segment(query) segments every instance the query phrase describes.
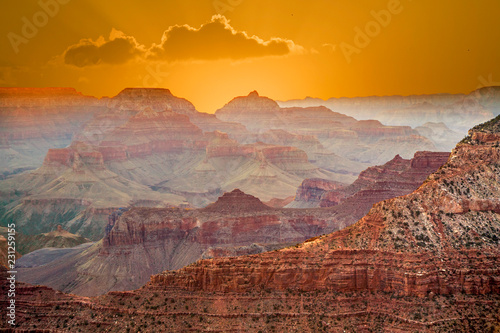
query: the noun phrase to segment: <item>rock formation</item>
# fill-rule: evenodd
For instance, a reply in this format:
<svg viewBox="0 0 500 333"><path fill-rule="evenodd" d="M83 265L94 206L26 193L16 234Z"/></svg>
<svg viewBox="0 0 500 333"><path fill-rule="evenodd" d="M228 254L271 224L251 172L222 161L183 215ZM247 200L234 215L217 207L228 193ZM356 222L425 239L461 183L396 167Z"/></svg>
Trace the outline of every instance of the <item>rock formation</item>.
<svg viewBox="0 0 500 333"><path fill-rule="evenodd" d="M52 231L59 223L65 229L95 240L100 239L104 234L107 215L117 208L134 205L160 207L178 205L185 200L178 195L158 193L145 186L129 180L114 173L105 166L103 154L91 146L81 143L77 143L67 148L49 150L43 165L35 171L21 175L2 181L0 196L4 202L2 219L6 224L15 220L17 231L29 235Z"/></svg>
<svg viewBox="0 0 500 333"><path fill-rule="evenodd" d="M245 257L204 260L183 269L154 276L149 287L187 290L208 293L250 293L260 290L318 292L326 294L334 292L343 294L364 292L381 293L420 299L426 304L432 304L437 296L448 295L456 299L477 299L468 303L468 307L486 316L489 310L482 311L483 301L489 300L498 306L500 290L500 257L498 232L500 228L500 177L500 116L491 121L473 128L466 139L457 145L446 164L413 193L376 204L365 217L352 226L326 236L310 240L297 247ZM435 312L427 312L422 305L418 317L403 310L401 317L436 325L436 319L443 325L447 318ZM376 305L379 311L387 313L392 305ZM368 304L364 309L365 313L375 305ZM318 308L321 302L314 302L313 309ZM498 319L490 318L485 320L498 323Z"/></svg>
<svg viewBox="0 0 500 333"><path fill-rule="evenodd" d="M293 134L282 129L273 129L256 135L256 140L272 144L296 147L306 152L308 156L309 162L323 169L339 174L343 175L344 182L352 182L358 174L369 165L345 158L334 153L325 148L320 142L315 135L309 135Z"/></svg>
<svg viewBox="0 0 500 333"><path fill-rule="evenodd" d="M334 190L339 189L344 187L346 185L340 183L323 179L317 179L313 178L304 180L297 190L295 197L294 202L288 205L289 208L304 208L319 207L320 200L325 193Z"/></svg>
<svg viewBox="0 0 500 333"><path fill-rule="evenodd" d="M116 96L109 100L108 107L123 110L133 110L138 111L148 107L153 110L161 112L166 110L181 114L188 116L191 122L206 132L209 132L217 130L225 132L229 134L234 138L241 138L247 135L247 130L242 124L235 122L225 122L218 119L212 114L198 112L193 104L187 100L173 95L169 89L157 88L126 88Z"/></svg>
<svg viewBox="0 0 500 333"><path fill-rule="evenodd" d="M322 134L329 129L349 124L356 123L355 119L332 111L324 107L300 108L280 108L278 104L274 100L260 96L255 90L247 96L236 97L228 103L222 108L216 111L216 117L224 121L231 121L238 122L246 126L250 130L258 133L266 130L277 129L283 129L307 131L316 134Z"/></svg>
<svg viewBox="0 0 500 333"><path fill-rule="evenodd" d="M398 154L390 161L380 166L369 167L360 174L355 182L348 186L321 179L306 179L298 189L294 201L286 207L292 208L319 207L328 207L340 205L344 202L355 202L362 214L366 214L372 205L380 201L410 193L419 187L426 178L444 164L449 157L449 153L441 152L416 152L412 159L404 159ZM348 207L354 207L349 203Z"/></svg>
<svg viewBox="0 0 500 333"><path fill-rule="evenodd" d="M307 210L275 209L265 205L257 198L236 189L223 195L214 203L202 209L188 210L174 208L168 209L134 208L124 213L116 222L103 240L88 248L83 248L50 261L33 260L32 257L46 257L45 251L39 250L27 255L20 261L19 278L22 281L50 286L60 290L81 295L97 295L112 290L128 290L137 288L146 283L152 274L156 274L166 269L179 269L203 257L227 256L248 253L256 253L303 241L308 238L339 229L346 225L335 221L335 213L324 209Z"/></svg>
<svg viewBox="0 0 500 333"><path fill-rule="evenodd" d="M178 169L182 171L182 176L167 176L164 181L154 185L157 190L173 193L183 193L193 205L204 206L210 202L210 196L198 203L190 199L191 195L211 192L217 194L221 191L229 191L235 188L239 188L246 193L256 196L263 200L292 196L303 179L311 177L317 177L340 180L343 176L317 167L309 162L307 154L300 149L289 146L279 146L260 142L249 144L241 144L224 133L217 131L206 134L210 141L206 148L206 152L197 159L197 165L191 160Z"/></svg>
<svg viewBox="0 0 500 333"><path fill-rule="evenodd" d="M275 208L283 208L294 200L294 196L291 196L283 199L277 198L275 198L263 203L270 207Z"/></svg>
<svg viewBox="0 0 500 333"><path fill-rule="evenodd" d="M87 121L104 109L96 98L82 95L71 88L0 88L0 179L23 171L36 168L40 166L49 148L64 147L70 143L74 134L80 130Z"/></svg>
<svg viewBox="0 0 500 333"><path fill-rule="evenodd" d="M385 126L377 121L360 121L322 106L281 108L276 102L266 97L262 97L255 91L246 96L236 97L216 112L216 116L223 121L239 122L246 126L249 130L261 134L270 130L285 130L293 134L305 136L315 136L321 144L323 151L342 157L344 166L347 159L353 167L357 163L358 172L362 170L361 163L374 165L382 163L398 153L405 157L411 156L418 150L437 150L432 141L419 135L416 131L407 126ZM315 149L307 150L311 160L315 160Z"/></svg>
<svg viewBox="0 0 500 333"><path fill-rule="evenodd" d="M264 200L292 196L304 178L317 177L331 179L341 179L341 175L317 167L309 162L307 154L298 148L261 143L242 144L219 131L205 133L197 126L192 123L188 115L174 112L170 103L182 112L189 114L197 114L193 106L187 101L173 96L163 90L150 92L155 98L145 96L145 104L156 107L167 106L162 112L147 107L129 117L132 108L138 107L129 95L147 93L141 90L125 94L127 98L118 96L107 102L110 109L100 114L76 135L76 139L68 147L49 149L42 166L36 170L4 180L1 184L0 196L1 204L0 218L3 225L11 221L17 221L21 232L31 234L48 232L58 224L72 232L97 241L103 236L107 215L119 207L141 206L152 207L187 205L201 207L213 201L224 191L239 188ZM163 101L163 94L168 97Z"/></svg>
<svg viewBox="0 0 500 333"><path fill-rule="evenodd" d="M116 331L132 328L179 331L209 329L213 330L278 331L368 331L372 329L384 331L463 331L484 332L499 328L500 288L500 252L498 233L500 229L500 116L492 121L473 128L465 139L456 146L446 164L433 174L413 193L381 202L375 205L366 216L352 226L322 237L316 237L298 245L275 251L232 258L205 259L176 271L167 271L152 277L148 285L133 292L112 293L92 299L63 295L43 287L19 286L20 310L24 315L19 321L20 328L33 329L34 319L38 317L37 328L50 328L57 324L70 331L82 326L88 332L104 326ZM2 288L6 289L6 278L2 279Z"/></svg>
<svg viewBox="0 0 500 333"><path fill-rule="evenodd" d="M443 122L437 123L428 122L424 124L415 128L416 131L423 136L431 139L434 144L442 151L451 151L455 144L463 138L463 135L455 131L450 130Z"/></svg>

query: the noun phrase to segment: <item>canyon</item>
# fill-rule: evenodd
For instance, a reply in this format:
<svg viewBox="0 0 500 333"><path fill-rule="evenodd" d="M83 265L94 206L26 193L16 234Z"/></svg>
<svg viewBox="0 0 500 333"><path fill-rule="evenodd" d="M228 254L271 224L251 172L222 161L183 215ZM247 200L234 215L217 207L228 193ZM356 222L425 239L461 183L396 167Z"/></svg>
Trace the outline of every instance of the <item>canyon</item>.
<svg viewBox="0 0 500 333"><path fill-rule="evenodd" d="M71 248L85 243L89 243L90 240L80 236L71 233L65 230L59 225L55 229L55 230L45 233L33 235L27 235L22 233L16 232L15 236L16 242L16 250L20 255L24 255L42 248ZM0 235L7 237L7 232L8 228L0 227Z"/></svg>
<svg viewBox="0 0 500 333"><path fill-rule="evenodd" d="M264 252L300 242L314 236L328 233L346 226L345 221L337 222L335 212L325 209L276 209L263 204L259 199L236 189L221 196L216 202L202 209L156 208L133 208L125 212L111 224L108 232L102 240L90 246L80 247L71 253L64 251L60 257L45 249L39 250L26 255L19 261L18 276L20 281L49 286L62 291L85 296L99 295L109 291L118 291L135 289L145 284L152 275L167 269L178 269L192 263L201 258L231 256Z"/></svg>
<svg viewBox="0 0 500 333"><path fill-rule="evenodd" d="M147 107L121 125L101 135L100 142L73 141L69 147L49 150L42 166L34 171L14 176L1 182L0 198L3 202L2 222L16 221L21 232L31 234L51 231L58 223L69 231L97 241L103 236L107 215L121 207L144 206L149 207L190 206L201 207L211 202L224 192L238 187L265 200L290 197L304 178L315 177L340 179L341 175L317 167L310 163L305 152L292 146L280 146L259 142L251 144L240 144L225 133L217 131L204 133L184 115L169 111L157 112Z"/></svg>
<svg viewBox="0 0 500 333"><path fill-rule="evenodd" d="M371 167L361 173L358 179L350 185L323 179L306 179L297 191L296 199L284 209L273 209L265 205L257 198L236 190L224 194L213 204L198 210L137 208L127 212L115 223L102 241L89 248L83 248L61 259L48 262L40 261L34 266L23 264L23 260L34 262L29 255L19 262L26 267L20 269L21 281L47 285L62 291L86 295L102 294L111 290L128 290L137 288L148 281L149 276L165 269L178 269L202 258L258 253L295 243L348 226L364 216L376 202L389 198L410 193L420 185L432 172L437 170L448 159L449 153L417 152L412 160L405 160L398 156L383 166ZM237 145L232 145L232 155L236 154ZM43 256L40 251L33 256ZM217 143L217 149L225 146Z"/></svg>
<svg viewBox="0 0 500 333"><path fill-rule="evenodd" d="M422 185L412 193L377 203L363 218L351 226L329 234L311 238L302 243L273 251L236 257L203 259L183 268L154 275L146 286L130 292L113 292L94 298L62 294L46 287L19 284L20 329L49 329L55 327L67 330L93 331L104 327L110 331L137 330L168 330L173 331L202 330L208 327L212 330L279 331L366 331L373 330L438 332L443 331L493 331L499 327L498 309L500 305L500 258L498 234L500 227L500 116L470 130L466 138L457 144L446 163L426 179ZM234 209L230 196L238 196L237 192L229 195L212 209ZM257 209L264 212L272 208L258 205L253 198L242 205L242 209ZM2 278L1 289L7 288L6 279ZM135 239L142 239L139 231Z"/></svg>
<svg viewBox="0 0 500 333"><path fill-rule="evenodd" d="M6 224L14 222L18 231L24 234L32 235L52 231L58 225L71 232L93 239L100 239L104 234L104 228L109 214L120 207L127 206L136 202L143 206L165 207L183 204L184 199L180 196L155 192L148 187L129 180L114 173L105 167L102 154L89 145L79 143L69 147L50 150L42 166L34 171L18 175L3 181L1 189L2 197L4 201L2 221Z"/></svg>

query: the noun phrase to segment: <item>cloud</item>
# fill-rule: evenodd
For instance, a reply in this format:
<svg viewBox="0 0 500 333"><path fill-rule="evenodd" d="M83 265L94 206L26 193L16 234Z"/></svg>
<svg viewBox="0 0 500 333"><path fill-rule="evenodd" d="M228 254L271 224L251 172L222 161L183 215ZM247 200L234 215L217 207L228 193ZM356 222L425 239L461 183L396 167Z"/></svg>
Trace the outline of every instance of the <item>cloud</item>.
<svg viewBox="0 0 500 333"><path fill-rule="evenodd" d="M148 48L138 43L135 38L113 29L108 40L101 37L96 41L88 39L81 40L78 44L70 46L64 53L64 60L66 64L82 67L100 64L120 64L136 58L171 61L182 60L198 60L239 59L268 56L279 56L288 54L294 51L301 52L302 48L290 40L278 38L272 38L266 41L256 36L249 36L246 32L235 30L224 16L214 15L210 21L197 29L186 25L169 27L164 33L160 43L152 45Z"/></svg>
<svg viewBox="0 0 500 333"><path fill-rule="evenodd" d="M144 55L146 51L145 47L139 44L134 37L126 36L123 32L113 29L107 42L102 36L96 42L89 39L81 40L78 44L70 46L64 53L64 63L80 67L84 67L101 63L112 64L122 64L136 57Z"/></svg>
<svg viewBox="0 0 500 333"><path fill-rule="evenodd" d="M162 42L158 45L153 45L148 52L148 57L155 59L175 60L196 59L204 60L227 59L240 59L273 55L284 55L290 53L295 46L292 41L279 38L275 38L265 41L256 36L250 36L245 32L236 31L225 17L220 15L216 15L212 17L211 21L203 25L198 30L187 25L177 26L173 26L163 33Z"/></svg>

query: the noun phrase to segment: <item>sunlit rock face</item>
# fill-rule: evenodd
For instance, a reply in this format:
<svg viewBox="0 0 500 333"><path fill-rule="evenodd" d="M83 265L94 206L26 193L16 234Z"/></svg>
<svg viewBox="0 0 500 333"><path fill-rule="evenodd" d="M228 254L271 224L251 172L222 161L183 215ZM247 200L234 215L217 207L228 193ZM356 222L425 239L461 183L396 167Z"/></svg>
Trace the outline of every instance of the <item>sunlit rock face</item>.
<svg viewBox="0 0 500 333"><path fill-rule="evenodd" d="M496 235L500 227L500 183L500 117L475 127L469 131L469 136L456 146L446 163L411 194L383 201L375 205L366 216L352 226L313 241L305 243L298 248L253 257L225 260L202 261L193 267L175 272L168 272L153 278L152 282L176 284L181 288L211 290L246 290L256 287L258 281L266 281L265 286L280 289L293 286L307 290L321 289L344 291L363 289L394 292L415 296L424 296L428 293L443 294L462 292L473 294L498 293L500 285L498 281L499 239ZM288 279L280 279L268 276L270 272L267 265L262 265L262 261L271 260L280 255L290 259L302 256L301 267L295 270L295 274L308 274L307 279L292 276ZM239 261L247 268L256 263L254 273L244 270L249 282L245 285L233 284L239 273L237 268L232 268L236 273L210 277L214 284L198 284L196 269L206 272L201 279L213 268L214 274ZM410 164L416 168L440 164L431 156L420 154ZM366 262L355 266L340 259L347 257ZM363 266L363 281L353 275L358 273ZM190 285L183 285L183 279L189 275ZM313 268L315 263L320 263L318 268ZM398 163L397 158L391 163Z"/></svg>

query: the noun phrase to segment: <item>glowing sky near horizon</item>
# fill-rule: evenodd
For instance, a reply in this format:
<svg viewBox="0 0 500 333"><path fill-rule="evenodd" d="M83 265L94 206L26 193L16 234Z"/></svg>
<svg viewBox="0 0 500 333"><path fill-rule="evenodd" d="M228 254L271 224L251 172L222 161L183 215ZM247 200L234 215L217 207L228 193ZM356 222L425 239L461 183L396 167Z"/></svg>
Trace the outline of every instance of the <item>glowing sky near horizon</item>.
<svg viewBox="0 0 500 333"><path fill-rule="evenodd" d="M262 95L281 100L310 96L323 98L380 95L439 93L467 93L481 86L500 84L500 1L430 0L357 0L294 0L215 0L112 1L41 0L37 1L7 1L0 13L0 86L43 87L52 86L73 87L85 94L100 96L113 96L126 87L164 87L194 103L198 110L212 113L234 97L256 90Z"/></svg>

